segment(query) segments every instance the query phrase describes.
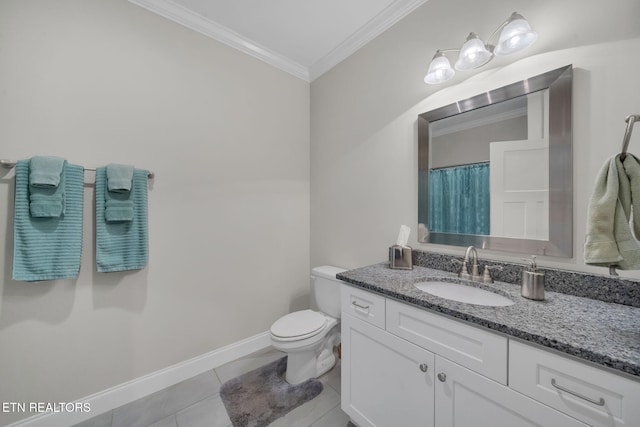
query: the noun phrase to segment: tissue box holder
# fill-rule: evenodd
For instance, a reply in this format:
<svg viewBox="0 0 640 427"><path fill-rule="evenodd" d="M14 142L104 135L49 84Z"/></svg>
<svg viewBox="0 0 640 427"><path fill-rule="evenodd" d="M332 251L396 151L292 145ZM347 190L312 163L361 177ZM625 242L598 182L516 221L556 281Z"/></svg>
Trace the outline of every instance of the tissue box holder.
<svg viewBox="0 0 640 427"><path fill-rule="evenodd" d="M404 246L394 245L389 248L389 262L390 268L394 269L413 270L412 255L412 248L407 246L403 247Z"/></svg>

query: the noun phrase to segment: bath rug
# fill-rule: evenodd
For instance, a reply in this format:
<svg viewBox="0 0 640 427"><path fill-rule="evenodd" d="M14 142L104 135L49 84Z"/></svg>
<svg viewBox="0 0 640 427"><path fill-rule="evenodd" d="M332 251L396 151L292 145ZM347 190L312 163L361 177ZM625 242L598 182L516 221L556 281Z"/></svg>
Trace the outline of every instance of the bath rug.
<svg viewBox="0 0 640 427"><path fill-rule="evenodd" d="M322 383L318 380L313 378L296 385L290 385L285 380L285 375L287 363L287 355L278 360L232 379L226 382L221 386L220 395L234 427L263 427L286 414L295 408L319 395L323 389Z"/></svg>

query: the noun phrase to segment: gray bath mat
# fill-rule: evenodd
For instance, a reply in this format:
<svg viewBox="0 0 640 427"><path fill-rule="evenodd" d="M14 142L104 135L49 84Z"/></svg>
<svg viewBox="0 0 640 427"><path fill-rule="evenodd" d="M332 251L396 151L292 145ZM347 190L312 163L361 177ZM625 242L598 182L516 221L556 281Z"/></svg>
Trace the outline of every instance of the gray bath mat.
<svg viewBox="0 0 640 427"><path fill-rule="evenodd" d="M310 379L297 385L290 385L284 380L285 376L287 357L285 357L225 382L220 388L220 395L234 427L261 427L266 426L295 408L319 395L323 389L322 383L316 379Z"/></svg>

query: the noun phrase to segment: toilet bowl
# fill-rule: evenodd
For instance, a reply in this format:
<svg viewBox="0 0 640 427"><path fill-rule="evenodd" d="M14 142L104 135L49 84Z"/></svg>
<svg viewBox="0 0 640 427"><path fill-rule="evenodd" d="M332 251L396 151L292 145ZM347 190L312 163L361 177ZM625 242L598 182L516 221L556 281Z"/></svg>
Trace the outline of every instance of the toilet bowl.
<svg viewBox="0 0 640 427"><path fill-rule="evenodd" d="M287 353L287 368L284 380L291 384L297 384L312 378L316 378L331 369L337 363L332 348L340 343L339 321L340 315L340 281L335 278L336 274L346 270L330 266L323 266L312 269L313 290L320 312L308 309L295 312L285 315L274 322L270 329L272 346L276 349Z"/></svg>

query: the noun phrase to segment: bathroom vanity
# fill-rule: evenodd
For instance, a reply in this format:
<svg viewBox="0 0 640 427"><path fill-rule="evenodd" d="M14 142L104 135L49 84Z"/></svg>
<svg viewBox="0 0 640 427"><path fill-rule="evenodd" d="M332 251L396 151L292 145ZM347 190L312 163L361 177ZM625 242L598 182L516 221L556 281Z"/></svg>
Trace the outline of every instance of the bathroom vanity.
<svg viewBox="0 0 640 427"><path fill-rule="evenodd" d="M529 425L556 426L635 426L640 422L640 309L548 291L544 301L532 301L520 297L520 286L499 282L489 285L468 282L469 286L480 287L510 299L515 304L499 307L462 303L434 296L418 289L413 285L429 279L456 280L455 274L422 267L409 271L392 270L384 263L340 273L337 277L346 282L342 287L342 408L358 426L524 426Z"/></svg>

